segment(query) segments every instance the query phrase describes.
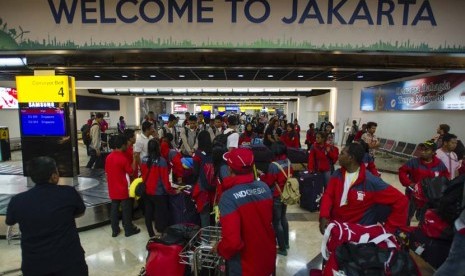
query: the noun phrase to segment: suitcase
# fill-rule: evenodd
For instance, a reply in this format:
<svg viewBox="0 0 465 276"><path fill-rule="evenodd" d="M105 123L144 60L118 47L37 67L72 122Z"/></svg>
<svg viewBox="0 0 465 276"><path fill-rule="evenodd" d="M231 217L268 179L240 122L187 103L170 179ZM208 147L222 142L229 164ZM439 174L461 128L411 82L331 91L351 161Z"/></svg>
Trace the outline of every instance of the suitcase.
<svg viewBox="0 0 465 276"><path fill-rule="evenodd" d="M446 240L428 238L422 231L418 227L415 231L410 234L409 247L418 255L422 257L422 259L428 263L436 269L438 269L446 259L448 257L452 241Z"/></svg>
<svg viewBox="0 0 465 276"><path fill-rule="evenodd" d="M291 163L308 163L308 153L306 149L296 148L287 148L287 156Z"/></svg>
<svg viewBox="0 0 465 276"><path fill-rule="evenodd" d="M176 195L171 195L169 200L170 204L170 209L172 220L172 224L178 224L189 223L197 225L200 225L200 217L197 211L196 205L188 194L180 193Z"/></svg>
<svg viewBox="0 0 465 276"><path fill-rule="evenodd" d="M301 196L300 201L300 207L304 209L309 211L314 212L319 210L320 200L323 192L324 182L324 177L321 173L313 174L309 173L306 171L298 173L298 177L299 183L299 188Z"/></svg>

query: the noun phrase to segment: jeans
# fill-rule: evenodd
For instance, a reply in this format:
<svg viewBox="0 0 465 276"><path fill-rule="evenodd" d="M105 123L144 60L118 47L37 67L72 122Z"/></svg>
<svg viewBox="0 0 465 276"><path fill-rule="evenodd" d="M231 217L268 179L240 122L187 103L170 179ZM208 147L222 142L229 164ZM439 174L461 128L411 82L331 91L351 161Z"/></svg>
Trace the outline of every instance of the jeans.
<svg viewBox="0 0 465 276"><path fill-rule="evenodd" d="M463 276L465 272L465 235L457 232L454 237L452 245L448 256L446 260L439 268L434 275L437 276Z"/></svg>
<svg viewBox="0 0 465 276"><path fill-rule="evenodd" d="M275 197L273 201L273 225L276 235L278 243L279 249L285 250L289 243L289 226L288 221L286 215L287 205L281 202L280 197Z"/></svg>
<svg viewBox="0 0 465 276"><path fill-rule="evenodd" d="M324 171L326 172L321 172L322 175L323 173L324 179L324 188L326 191L326 188L328 184L332 173L330 172L332 171Z"/></svg>
<svg viewBox="0 0 465 276"><path fill-rule="evenodd" d="M145 195L144 203L145 205L145 222L149 236L153 237L155 234L153 226L153 221L155 221L155 228L158 233L163 233L167 227L171 225L170 220L169 199L169 195Z"/></svg>
<svg viewBox="0 0 465 276"><path fill-rule="evenodd" d="M132 199L126 199L122 200L112 200L111 205L111 212L110 216L112 231L115 232L119 232L119 208L121 204L122 212L122 222L125 233L129 233L134 230L133 229L134 227L132 223L132 208L133 206Z"/></svg>

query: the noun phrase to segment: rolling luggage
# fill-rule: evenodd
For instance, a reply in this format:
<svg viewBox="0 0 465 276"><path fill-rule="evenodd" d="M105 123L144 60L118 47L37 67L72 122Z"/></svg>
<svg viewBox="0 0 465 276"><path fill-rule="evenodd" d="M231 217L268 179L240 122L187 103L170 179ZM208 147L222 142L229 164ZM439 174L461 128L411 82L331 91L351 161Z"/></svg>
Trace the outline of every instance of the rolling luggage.
<svg viewBox="0 0 465 276"><path fill-rule="evenodd" d="M296 148L287 148L287 156L291 163L308 163L308 153L306 149Z"/></svg>
<svg viewBox="0 0 465 276"><path fill-rule="evenodd" d="M299 180L299 188L301 196L300 201L300 207L309 211L314 212L319 210L321 196L322 196L324 184L324 176L318 173L314 174L303 171L305 172L300 172L297 176Z"/></svg>
<svg viewBox="0 0 465 276"><path fill-rule="evenodd" d="M430 238L425 235L422 230L419 228L410 234L410 239L409 246L417 255L421 256L424 261L428 263L436 269L439 268L449 255L450 248L453 242L449 240L436 239Z"/></svg>
<svg viewBox="0 0 465 276"><path fill-rule="evenodd" d="M172 220L172 224L176 224L189 223L197 225L200 225L200 217L197 211L196 205L193 201L190 196L184 193L180 193L176 195L170 195L170 209Z"/></svg>

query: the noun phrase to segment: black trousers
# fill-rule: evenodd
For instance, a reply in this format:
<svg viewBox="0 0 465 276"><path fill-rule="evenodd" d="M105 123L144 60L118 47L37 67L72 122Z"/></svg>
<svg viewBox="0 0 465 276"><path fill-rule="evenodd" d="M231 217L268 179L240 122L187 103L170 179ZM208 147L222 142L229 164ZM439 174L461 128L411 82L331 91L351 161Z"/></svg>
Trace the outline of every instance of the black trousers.
<svg viewBox="0 0 465 276"><path fill-rule="evenodd" d="M125 233L129 233L134 230L132 229L134 228L132 222L132 212L133 204L132 199L126 199L122 200L112 200L111 205L111 211L110 216L112 231L114 232L118 232L119 230L119 208L121 204L122 212L122 222Z"/></svg>
<svg viewBox="0 0 465 276"><path fill-rule="evenodd" d="M22 274L25 276L87 276L89 275L88 271L88 267L85 261L84 257L80 260L79 260L73 264L68 266L64 269L52 273L42 274Z"/></svg>
<svg viewBox="0 0 465 276"><path fill-rule="evenodd" d="M155 228L158 233L163 233L167 227L171 225L170 220L169 197L168 195L144 195L145 213L145 222L149 236L151 237L155 235L153 225L153 221L155 221Z"/></svg>

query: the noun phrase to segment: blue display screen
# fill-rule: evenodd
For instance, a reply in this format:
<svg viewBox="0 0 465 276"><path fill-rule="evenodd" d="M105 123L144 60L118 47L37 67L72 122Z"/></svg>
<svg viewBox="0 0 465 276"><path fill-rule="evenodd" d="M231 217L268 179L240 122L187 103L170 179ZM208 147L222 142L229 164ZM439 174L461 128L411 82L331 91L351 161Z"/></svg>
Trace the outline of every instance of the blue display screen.
<svg viewBox="0 0 465 276"><path fill-rule="evenodd" d="M65 118L65 114L63 109L57 108L29 108L20 110L21 118L21 127L23 136L66 136Z"/></svg>

